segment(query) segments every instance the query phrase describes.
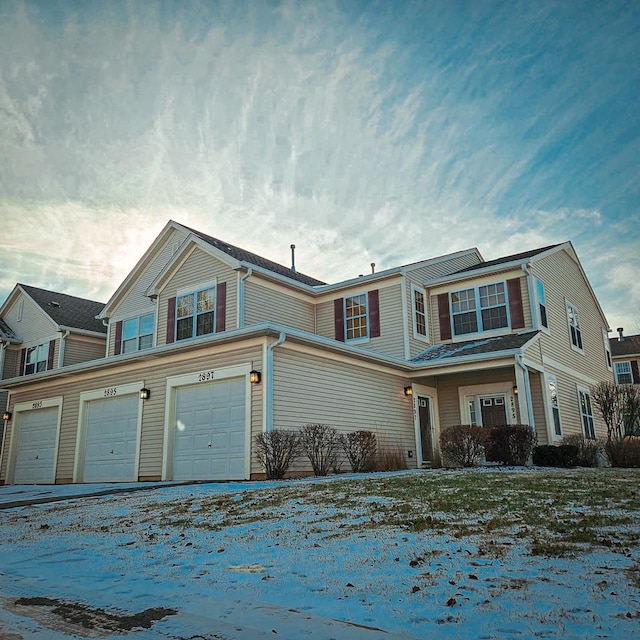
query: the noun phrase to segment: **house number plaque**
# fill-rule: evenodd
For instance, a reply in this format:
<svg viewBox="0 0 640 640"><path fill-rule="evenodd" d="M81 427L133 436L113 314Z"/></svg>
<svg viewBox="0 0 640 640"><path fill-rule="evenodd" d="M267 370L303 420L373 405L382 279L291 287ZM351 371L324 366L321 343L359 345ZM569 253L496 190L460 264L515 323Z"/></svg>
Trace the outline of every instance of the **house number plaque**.
<svg viewBox="0 0 640 640"><path fill-rule="evenodd" d="M103 394L104 397L112 397L117 395L117 388L115 387L111 387L113 388L108 388L104 389Z"/></svg>
<svg viewBox="0 0 640 640"><path fill-rule="evenodd" d="M210 381L214 379L215 371L211 370L209 371L202 372L198 374L198 380L199 382L203 382Z"/></svg>

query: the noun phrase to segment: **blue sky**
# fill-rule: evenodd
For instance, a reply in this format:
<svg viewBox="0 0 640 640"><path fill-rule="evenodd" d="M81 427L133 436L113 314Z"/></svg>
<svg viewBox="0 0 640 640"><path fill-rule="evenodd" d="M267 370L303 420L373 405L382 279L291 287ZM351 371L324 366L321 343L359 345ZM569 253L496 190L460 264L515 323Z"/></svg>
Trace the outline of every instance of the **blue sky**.
<svg viewBox="0 0 640 640"><path fill-rule="evenodd" d="M568 240L573 242L612 327L640 331L640 2L351 1L147 1L109 2L0 0L0 299L19 281L105 302L170 218L288 265L290 243L295 243L297 269L331 283L369 271L371 261L382 269L477 245L486 259Z"/></svg>

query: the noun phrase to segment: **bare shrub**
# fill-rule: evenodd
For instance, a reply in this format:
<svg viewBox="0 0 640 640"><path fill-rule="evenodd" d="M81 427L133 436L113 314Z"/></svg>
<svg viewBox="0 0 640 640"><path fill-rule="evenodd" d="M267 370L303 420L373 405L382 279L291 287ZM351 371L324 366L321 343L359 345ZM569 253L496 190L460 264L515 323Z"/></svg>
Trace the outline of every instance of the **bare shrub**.
<svg viewBox="0 0 640 640"><path fill-rule="evenodd" d="M357 473L371 468L371 461L377 450L377 441L374 433L366 430L360 430L340 435L341 445L354 473Z"/></svg>
<svg viewBox="0 0 640 640"><path fill-rule="evenodd" d="M597 407L607 428L607 440L610 441L615 438L619 438L622 436L621 429L621 391L619 386L612 381L602 381L591 387L591 397L593 402Z"/></svg>
<svg viewBox="0 0 640 640"><path fill-rule="evenodd" d="M269 432L264 432L260 433L255 436L255 448L258 459L265 469L267 478L272 479L282 479L300 450L300 442L298 433L290 430L275 429Z"/></svg>
<svg viewBox="0 0 640 640"><path fill-rule="evenodd" d="M501 425L488 429L488 436L485 444L487 460L501 462L506 465L514 465L518 466L525 465L529 462L534 448L537 444L537 437L534 430L528 425L519 424L517 425Z"/></svg>
<svg viewBox="0 0 640 640"><path fill-rule="evenodd" d="M440 435L440 443L441 453L445 466L459 466L468 467L477 466L481 464L484 453L484 446L487 435L487 431L481 427L472 425L454 425L444 429Z"/></svg>
<svg viewBox="0 0 640 640"><path fill-rule="evenodd" d="M624 435L629 436L640 436L640 388L633 385L622 385L620 388L620 408L621 420L624 430Z"/></svg>
<svg viewBox="0 0 640 640"><path fill-rule="evenodd" d="M372 459L372 469L376 471L398 471L408 469L403 447L400 445L379 447Z"/></svg>
<svg viewBox="0 0 640 640"><path fill-rule="evenodd" d="M631 468L640 468L640 438L632 436L628 436L623 438L607 441L605 445L607 453L613 467Z"/></svg>
<svg viewBox="0 0 640 640"><path fill-rule="evenodd" d="M331 468L336 466L336 461L339 444L339 435L336 429L326 424L305 424L300 431L300 441L302 449L309 459L316 476L326 476Z"/></svg>
<svg viewBox="0 0 640 640"><path fill-rule="evenodd" d="M573 434L563 438L562 445L571 445L577 447L577 454L575 464L582 467L594 467L606 465L607 455L605 451L605 446L602 441L584 438L582 434ZM619 440L615 438L609 442Z"/></svg>

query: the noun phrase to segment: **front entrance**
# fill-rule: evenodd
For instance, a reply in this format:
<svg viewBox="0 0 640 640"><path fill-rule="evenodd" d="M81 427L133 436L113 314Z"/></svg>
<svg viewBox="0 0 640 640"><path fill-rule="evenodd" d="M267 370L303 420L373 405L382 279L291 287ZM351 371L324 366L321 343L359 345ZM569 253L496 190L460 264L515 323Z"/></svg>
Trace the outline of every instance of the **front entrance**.
<svg viewBox="0 0 640 640"><path fill-rule="evenodd" d="M490 428L507 424L506 403L504 395L494 395L492 396L480 396L479 400L482 422L482 426Z"/></svg>
<svg viewBox="0 0 640 640"><path fill-rule="evenodd" d="M419 396L417 400L421 442L422 456L423 463L432 464L434 455L433 446L433 428L431 410L431 401L429 397Z"/></svg>

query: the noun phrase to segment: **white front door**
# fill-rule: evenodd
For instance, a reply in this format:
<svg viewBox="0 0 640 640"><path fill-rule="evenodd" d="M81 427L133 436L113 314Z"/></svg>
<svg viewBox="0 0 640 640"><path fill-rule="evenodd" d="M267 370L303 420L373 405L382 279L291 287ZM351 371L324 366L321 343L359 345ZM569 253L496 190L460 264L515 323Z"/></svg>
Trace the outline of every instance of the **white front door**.
<svg viewBox="0 0 640 640"><path fill-rule="evenodd" d="M86 433L86 446L82 482L132 482L137 480L135 467L138 438L138 416L140 401L137 393L121 397L100 399L89 402L87 406Z"/></svg>
<svg viewBox="0 0 640 640"><path fill-rule="evenodd" d="M245 472L246 396L245 398L246 380L242 377L225 379L209 383L178 388L176 392L176 411L173 464L173 480L231 480L244 479Z"/></svg>
<svg viewBox="0 0 640 640"><path fill-rule="evenodd" d="M53 483L58 413L57 407L21 412L16 414L16 427L17 443L13 482L17 484L28 484Z"/></svg>

